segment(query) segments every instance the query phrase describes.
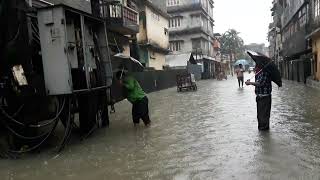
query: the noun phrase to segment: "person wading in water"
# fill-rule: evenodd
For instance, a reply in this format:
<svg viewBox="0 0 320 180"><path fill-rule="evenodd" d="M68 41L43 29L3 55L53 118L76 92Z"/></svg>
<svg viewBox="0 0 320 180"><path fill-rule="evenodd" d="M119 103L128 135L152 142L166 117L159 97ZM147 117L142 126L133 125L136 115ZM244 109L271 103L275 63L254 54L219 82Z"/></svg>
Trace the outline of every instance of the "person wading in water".
<svg viewBox="0 0 320 180"><path fill-rule="evenodd" d="M242 64L239 64L239 67L240 68L236 69L235 73L237 74L238 84L240 89L240 83L242 88L243 88L244 80L244 74L243 74L245 71L243 68Z"/></svg>
<svg viewBox="0 0 320 180"><path fill-rule="evenodd" d="M134 125L135 126L136 126L140 123L140 119L142 119L146 127L151 125L151 121L149 116L148 99L145 92L143 90L138 82L134 77L127 75L126 74L126 73L122 71L118 71L116 74L116 77L122 87L124 87L125 91L126 97L131 104L132 102L132 117Z"/></svg>
<svg viewBox="0 0 320 180"><path fill-rule="evenodd" d="M269 129L270 114L271 108L272 99L271 95L272 89L272 83L271 76L268 72L263 70L258 64L255 69L256 74L255 78L255 82L250 82L250 80L246 81L245 85L251 85L255 86L255 90L257 106L258 129L264 131Z"/></svg>

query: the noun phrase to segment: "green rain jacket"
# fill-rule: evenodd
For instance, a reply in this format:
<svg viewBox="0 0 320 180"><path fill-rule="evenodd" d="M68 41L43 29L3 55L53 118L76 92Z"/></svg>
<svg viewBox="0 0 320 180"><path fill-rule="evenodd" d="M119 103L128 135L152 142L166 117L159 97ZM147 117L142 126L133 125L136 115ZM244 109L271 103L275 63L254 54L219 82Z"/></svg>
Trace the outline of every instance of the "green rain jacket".
<svg viewBox="0 0 320 180"><path fill-rule="evenodd" d="M123 84L127 90L127 99L132 103L133 103L142 99L147 95L145 93L138 82L135 78L131 76L127 76L124 80Z"/></svg>

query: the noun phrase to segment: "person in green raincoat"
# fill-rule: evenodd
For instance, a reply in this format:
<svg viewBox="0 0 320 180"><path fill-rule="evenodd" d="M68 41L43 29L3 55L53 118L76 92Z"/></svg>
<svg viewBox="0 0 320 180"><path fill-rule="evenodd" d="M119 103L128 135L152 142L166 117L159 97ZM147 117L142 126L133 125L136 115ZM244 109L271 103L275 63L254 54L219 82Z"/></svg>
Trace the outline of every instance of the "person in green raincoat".
<svg viewBox="0 0 320 180"><path fill-rule="evenodd" d="M139 83L135 78L129 75L122 71L117 71L116 76L117 80L119 81L121 85L126 91L126 97L129 102L132 103L132 116L133 122L135 126L139 124L141 118L145 125L145 126L149 126L151 123L150 117L149 116L148 99L145 92L144 92Z"/></svg>

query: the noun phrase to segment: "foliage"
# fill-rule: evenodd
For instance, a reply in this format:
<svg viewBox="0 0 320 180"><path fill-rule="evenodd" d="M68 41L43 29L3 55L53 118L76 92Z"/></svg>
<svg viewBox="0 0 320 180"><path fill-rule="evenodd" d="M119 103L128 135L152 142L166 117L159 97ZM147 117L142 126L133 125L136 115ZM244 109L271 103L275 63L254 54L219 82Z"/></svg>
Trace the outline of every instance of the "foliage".
<svg viewBox="0 0 320 180"><path fill-rule="evenodd" d="M241 59L245 58L245 52L244 43L243 39L239 36L240 33L234 29L230 29L223 34L220 40L221 44L221 50L222 54L227 54L231 56L234 55L234 58L237 59ZM234 60L233 58L232 60Z"/></svg>

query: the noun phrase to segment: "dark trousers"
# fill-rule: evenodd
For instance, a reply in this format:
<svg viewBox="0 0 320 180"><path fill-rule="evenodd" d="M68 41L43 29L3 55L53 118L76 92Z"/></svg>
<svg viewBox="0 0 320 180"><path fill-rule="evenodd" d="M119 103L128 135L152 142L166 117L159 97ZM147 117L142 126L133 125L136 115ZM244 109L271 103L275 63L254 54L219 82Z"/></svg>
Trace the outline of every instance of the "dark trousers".
<svg viewBox="0 0 320 180"><path fill-rule="evenodd" d="M244 81L244 77L238 77L238 83L240 88L240 85L241 83L243 88Z"/></svg>
<svg viewBox="0 0 320 180"><path fill-rule="evenodd" d="M139 124L141 118L146 126L147 125L150 124L149 112L148 105L148 98L145 96L144 98L133 103L132 109L132 113L133 123L135 124Z"/></svg>
<svg viewBox="0 0 320 180"><path fill-rule="evenodd" d="M271 94L270 96L266 96L262 97L257 96L256 100L257 104L257 110L258 128L260 130L268 130L269 128L270 115L272 99Z"/></svg>

